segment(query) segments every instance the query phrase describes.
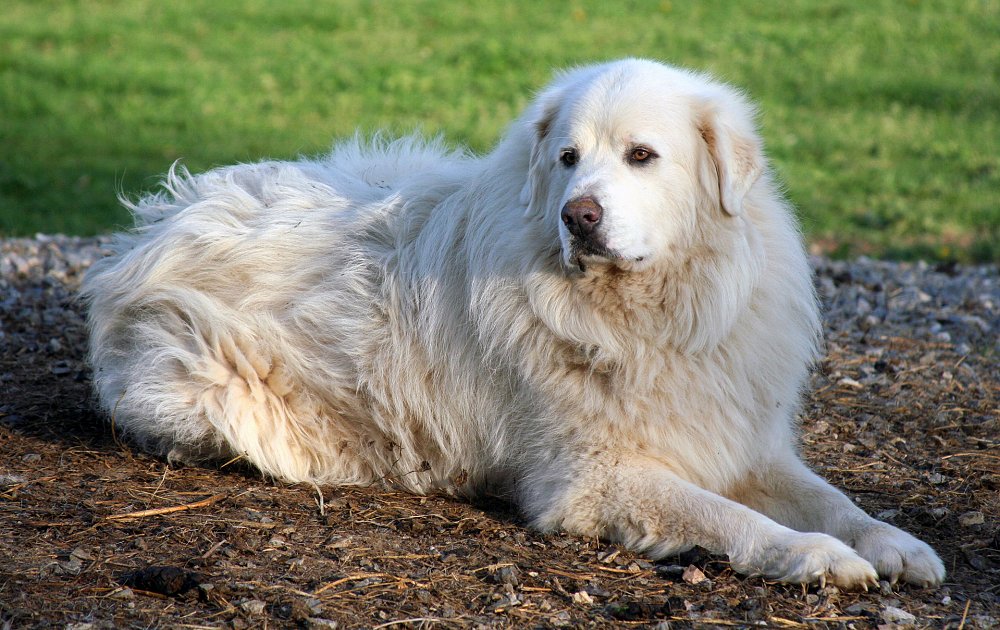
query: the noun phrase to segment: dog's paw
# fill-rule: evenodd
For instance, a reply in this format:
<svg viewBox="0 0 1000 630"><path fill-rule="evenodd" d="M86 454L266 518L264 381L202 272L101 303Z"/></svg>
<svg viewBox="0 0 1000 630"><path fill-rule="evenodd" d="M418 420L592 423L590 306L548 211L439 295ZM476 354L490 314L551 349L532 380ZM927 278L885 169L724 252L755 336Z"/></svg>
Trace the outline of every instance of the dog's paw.
<svg viewBox="0 0 1000 630"><path fill-rule="evenodd" d="M877 573L872 565L844 543L826 534L789 532L783 538L759 550L755 557L746 562L734 562L734 566L738 571L788 582L805 584L818 583L822 586L829 584L845 589L866 589L878 583Z"/></svg>
<svg viewBox="0 0 1000 630"><path fill-rule="evenodd" d="M874 566L880 577L894 583L900 580L916 585L925 587L939 585L945 577L945 569L941 560L930 546L907 533L888 524L877 521L856 535L853 542L854 549Z"/></svg>

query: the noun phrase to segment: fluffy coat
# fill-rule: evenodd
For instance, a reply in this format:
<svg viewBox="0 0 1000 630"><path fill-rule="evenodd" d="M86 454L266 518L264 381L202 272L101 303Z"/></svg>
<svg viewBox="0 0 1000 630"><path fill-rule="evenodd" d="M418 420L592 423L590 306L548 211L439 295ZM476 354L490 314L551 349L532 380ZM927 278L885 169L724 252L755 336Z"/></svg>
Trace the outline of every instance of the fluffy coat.
<svg viewBox="0 0 1000 630"><path fill-rule="evenodd" d="M740 93L702 76L644 60L626 60L566 72L545 89L490 154L477 158L422 139L347 141L321 159L231 166L195 176L172 169L161 192L132 205L137 228L115 240L113 255L97 263L85 279L95 383L101 402L118 426L135 441L174 460L201 462L243 457L269 476L321 484L386 484L417 492L508 491L535 526L609 538L658 557L698 545L729 556L738 570L795 582L830 581L845 587L867 586L880 574L921 584L940 583L944 568L929 546L869 516L802 465L795 448L794 417L820 332L817 306L797 224L768 172L750 107ZM592 234L581 236L566 208L583 198L603 211Z"/></svg>

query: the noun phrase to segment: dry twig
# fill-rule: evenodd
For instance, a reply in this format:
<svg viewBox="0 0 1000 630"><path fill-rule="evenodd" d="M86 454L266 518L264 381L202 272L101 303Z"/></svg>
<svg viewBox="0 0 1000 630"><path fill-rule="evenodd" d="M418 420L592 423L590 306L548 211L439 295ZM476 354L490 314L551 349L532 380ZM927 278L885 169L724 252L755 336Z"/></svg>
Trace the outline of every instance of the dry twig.
<svg viewBox="0 0 1000 630"><path fill-rule="evenodd" d="M215 503L227 497L227 494L216 494L205 499L184 505L144 510L130 513L110 515L105 518L111 520L117 520L137 518L167 514L195 509L207 506Z"/></svg>

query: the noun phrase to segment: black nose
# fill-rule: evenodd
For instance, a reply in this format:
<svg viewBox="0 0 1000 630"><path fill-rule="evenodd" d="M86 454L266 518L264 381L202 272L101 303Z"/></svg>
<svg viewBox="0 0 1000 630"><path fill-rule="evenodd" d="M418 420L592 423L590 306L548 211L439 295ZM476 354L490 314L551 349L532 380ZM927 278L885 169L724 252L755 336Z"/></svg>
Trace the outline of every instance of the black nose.
<svg viewBox="0 0 1000 630"><path fill-rule="evenodd" d="M603 208L593 197L586 196L570 200L564 206L561 212L561 219L571 234L582 239L586 239L590 237L602 220Z"/></svg>

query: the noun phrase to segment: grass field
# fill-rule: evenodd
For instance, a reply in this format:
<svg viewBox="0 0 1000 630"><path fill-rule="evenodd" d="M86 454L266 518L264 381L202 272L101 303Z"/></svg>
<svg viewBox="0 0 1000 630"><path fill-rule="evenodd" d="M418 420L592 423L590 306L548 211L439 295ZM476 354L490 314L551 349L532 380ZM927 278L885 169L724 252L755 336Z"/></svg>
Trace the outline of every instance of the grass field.
<svg viewBox="0 0 1000 630"><path fill-rule="evenodd" d="M746 89L761 106L761 122L771 157L815 247L838 254L1000 261L1000 0L871 0L867 2L791 0L782 3L593 1L476 3L433 1L188 0L176 3L148 0L6 0L0 19L0 236L58 231L90 235L129 222L114 197L148 190L176 158L196 170L226 163L318 153L356 128L422 129L484 151L556 67L629 55L650 57L709 71Z"/></svg>

